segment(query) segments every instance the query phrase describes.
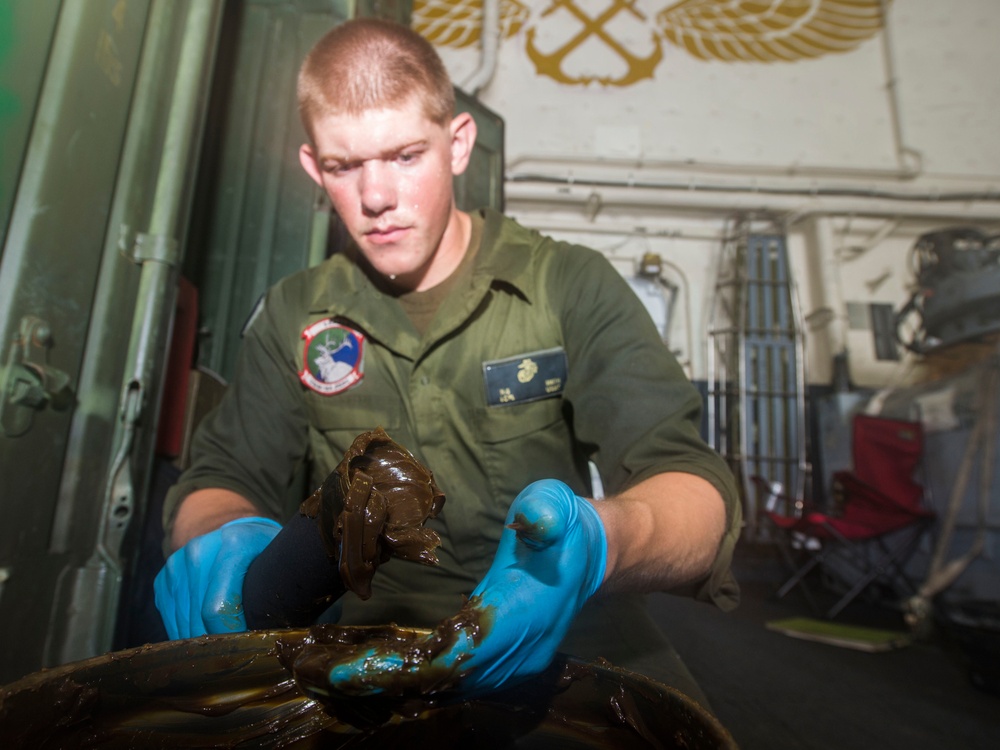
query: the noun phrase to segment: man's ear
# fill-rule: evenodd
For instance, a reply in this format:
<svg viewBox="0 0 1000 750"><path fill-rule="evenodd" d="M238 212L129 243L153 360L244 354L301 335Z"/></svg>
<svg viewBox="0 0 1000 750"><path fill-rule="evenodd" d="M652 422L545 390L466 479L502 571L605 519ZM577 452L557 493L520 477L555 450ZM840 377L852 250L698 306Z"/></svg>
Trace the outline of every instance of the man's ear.
<svg viewBox="0 0 1000 750"><path fill-rule="evenodd" d="M450 125L452 158L452 173L457 176L464 172L469 162L477 134L477 129L475 121L469 113L459 113L452 121Z"/></svg>
<svg viewBox="0 0 1000 750"><path fill-rule="evenodd" d="M321 172L319 166L316 161L315 153L312 146L308 144L301 144L299 152L300 163L308 175L321 187L323 187L323 182Z"/></svg>

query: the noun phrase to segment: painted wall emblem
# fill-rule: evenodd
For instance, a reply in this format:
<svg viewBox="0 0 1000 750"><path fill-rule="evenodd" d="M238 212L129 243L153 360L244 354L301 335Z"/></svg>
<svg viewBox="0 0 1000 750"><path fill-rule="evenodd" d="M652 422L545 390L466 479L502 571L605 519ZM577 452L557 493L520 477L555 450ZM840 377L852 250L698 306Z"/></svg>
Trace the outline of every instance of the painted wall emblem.
<svg viewBox="0 0 1000 750"><path fill-rule="evenodd" d="M500 0L502 38L511 38L523 31L525 51L538 73L568 85L603 84L623 87L651 77L662 60L664 42L671 43L700 59L730 62L791 62L851 50L877 33L883 26L880 0L685 0L670 2L651 0L551 0L530 4L525 0ZM412 26L437 46L461 48L477 45L481 34L482 0L415 0Z"/></svg>
<svg viewBox="0 0 1000 750"><path fill-rule="evenodd" d="M299 375L301 382L318 393L329 395L340 393L361 381L364 375L364 334L326 319L322 320L303 330L301 336L305 341L303 349L303 368Z"/></svg>

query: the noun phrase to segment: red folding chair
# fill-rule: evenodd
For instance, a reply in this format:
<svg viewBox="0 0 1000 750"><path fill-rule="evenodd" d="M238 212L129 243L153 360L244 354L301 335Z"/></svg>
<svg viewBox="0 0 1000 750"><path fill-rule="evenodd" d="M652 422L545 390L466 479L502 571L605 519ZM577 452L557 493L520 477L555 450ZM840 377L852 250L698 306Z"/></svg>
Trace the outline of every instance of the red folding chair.
<svg viewBox="0 0 1000 750"><path fill-rule="evenodd" d="M780 598L799 585L813 610L821 614L805 577L818 566L826 573L828 581L838 581L845 590L836 603L823 614L830 620L868 588L878 584L899 598L916 593L916 586L906 573L906 563L935 519L935 513L923 506L924 490L913 477L922 457L923 435L921 423L859 414L853 421L853 470L836 472L833 476L833 508L822 512L807 508L799 518L769 510L763 512L775 528L775 539L783 556L794 572L776 592ZM776 493L764 479L753 477L760 492Z"/></svg>

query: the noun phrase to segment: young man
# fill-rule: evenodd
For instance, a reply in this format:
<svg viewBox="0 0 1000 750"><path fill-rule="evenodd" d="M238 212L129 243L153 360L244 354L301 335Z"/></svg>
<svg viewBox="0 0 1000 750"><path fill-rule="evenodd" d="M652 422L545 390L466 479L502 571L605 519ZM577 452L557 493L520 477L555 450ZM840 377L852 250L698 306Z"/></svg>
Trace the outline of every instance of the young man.
<svg viewBox="0 0 1000 750"><path fill-rule="evenodd" d="M305 460L314 487L334 468L357 434L380 425L431 469L447 498L443 512L428 523L443 539L436 568L392 561L377 570L371 600L342 597L342 624L394 623L427 627L456 612L473 592L491 622L483 641L461 640L449 659L459 665L469 690L492 689L544 669L557 649L590 659L603 657L699 695L686 670L646 614L642 591L683 590L729 609L739 596L728 569L741 522L736 492L728 467L698 436L701 400L661 341L650 318L618 273L597 252L547 239L490 210L469 215L455 207L451 178L466 169L477 131L469 114L454 115L453 87L435 50L419 35L394 23L359 19L335 28L316 45L301 68L299 108L310 141L299 150L303 169L324 190L354 242L347 251L275 285L245 334L239 369L223 403L198 431L194 463L168 497L164 520L173 554L157 581L157 603L172 638L245 628L238 607L246 568L296 509L280 503L297 465ZM611 497L592 502L587 460L594 460ZM399 671L401 664L384 659L381 671ZM344 679L367 667L360 662L346 668ZM378 691L379 669L366 682Z"/></svg>

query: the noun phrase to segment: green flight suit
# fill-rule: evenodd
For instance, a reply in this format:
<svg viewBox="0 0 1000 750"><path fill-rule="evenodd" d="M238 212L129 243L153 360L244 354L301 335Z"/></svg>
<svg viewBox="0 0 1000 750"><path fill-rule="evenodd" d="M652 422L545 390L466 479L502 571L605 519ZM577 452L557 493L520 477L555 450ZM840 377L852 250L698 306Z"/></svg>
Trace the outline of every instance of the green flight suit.
<svg viewBox="0 0 1000 750"><path fill-rule="evenodd" d="M536 479L557 478L582 495L591 494L588 460L594 460L609 495L662 471L684 471L704 477L720 490L727 503L729 527L710 575L689 593L727 609L735 605L739 592L728 569L740 524L738 497L730 470L699 436L701 398L660 338L650 317L619 273L596 251L548 239L490 210L482 211L482 237L469 284L455 291L443 302L425 335L419 336L395 298L379 290L347 253L334 256L318 267L290 276L272 287L246 330L237 373L220 407L203 422L193 448L194 463L167 498L165 513L168 531L179 500L196 488L223 487L253 500L263 513L283 521L295 512L296 502L280 503L297 466L305 461L311 486L319 486L358 434L379 425L429 467L447 498L441 515L427 523L443 537L437 568L391 559L374 576L372 599L362 603L350 592L342 600L341 623L389 622L426 627L455 612L489 567L510 503L521 489ZM576 622L583 638L577 654L634 667L632 656L595 634L595 627L631 628L645 615L642 596L618 596L589 604ZM625 642L657 637L644 626L613 638ZM586 626L590 609L598 620L605 624Z"/></svg>

